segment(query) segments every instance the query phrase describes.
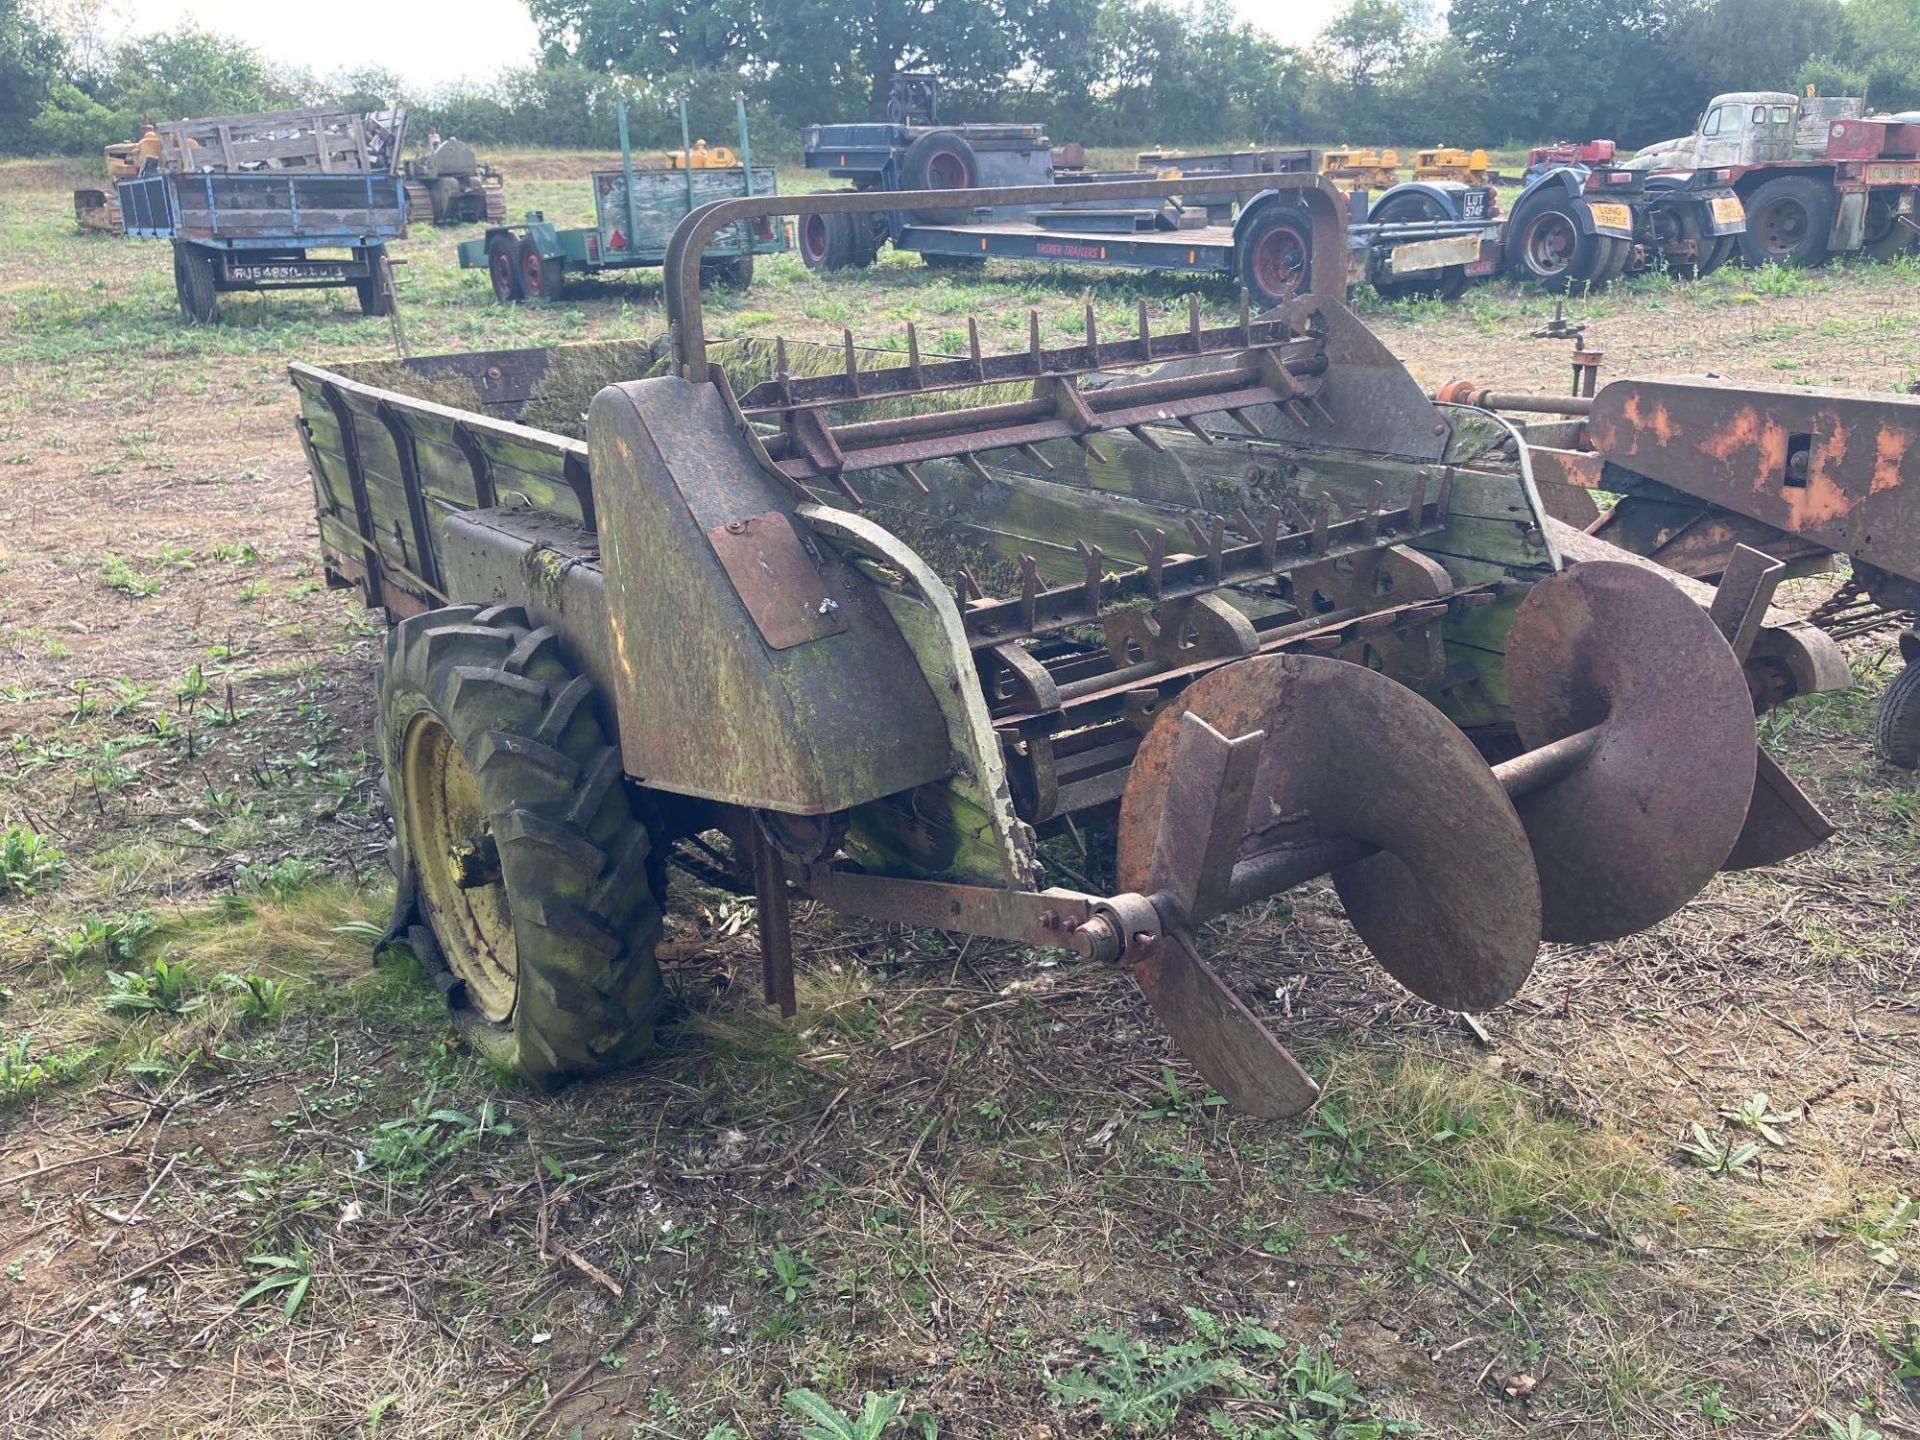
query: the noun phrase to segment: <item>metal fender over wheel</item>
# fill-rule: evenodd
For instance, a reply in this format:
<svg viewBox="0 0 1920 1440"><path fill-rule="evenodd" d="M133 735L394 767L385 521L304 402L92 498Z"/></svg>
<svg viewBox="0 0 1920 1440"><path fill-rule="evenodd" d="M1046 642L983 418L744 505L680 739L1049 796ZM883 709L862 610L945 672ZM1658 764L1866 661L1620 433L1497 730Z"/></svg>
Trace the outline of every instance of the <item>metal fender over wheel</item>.
<svg viewBox="0 0 1920 1440"><path fill-rule="evenodd" d="M543 256L530 233L519 240L516 251L520 296L529 302L551 303L559 298L564 286L565 274L565 259Z"/></svg>
<svg viewBox="0 0 1920 1440"><path fill-rule="evenodd" d="M176 243L174 247L174 266L177 296L184 316L191 324L214 324L218 317L218 294L215 283L213 258L190 246Z"/></svg>
<svg viewBox="0 0 1920 1440"><path fill-rule="evenodd" d="M1565 290L1575 283L1594 282L1615 256L1608 237L1582 232L1581 200L1565 195L1542 195L1524 204L1509 224L1506 266L1509 274L1519 280L1529 280L1556 291Z"/></svg>
<svg viewBox="0 0 1920 1440"><path fill-rule="evenodd" d="M1909 660L1895 677L1882 697L1877 714L1875 738L1877 751L1885 763L1904 770L1920 770L1920 658Z"/></svg>
<svg viewBox="0 0 1920 1440"><path fill-rule="evenodd" d="M1803 266L1819 265L1829 258L1828 239L1834 219L1835 201L1831 186L1803 175L1782 175L1766 181L1745 197L1746 227L1738 241L1743 258L1751 265L1774 263Z"/></svg>
<svg viewBox="0 0 1920 1440"><path fill-rule="evenodd" d="M463 605L412 616L389 630L378 685L380 747L396 835L393 853L404 923L408 907L420 922L405 934L447 998L457 1028L484 1058L542 1084L625 1065L649 1050L662 991L654 953L661 929L664 873L648 827L600 715L591 685L567 663L551 628L530 629L521 609Z"/></svg>
<svg viewBox="0 0 1920 1440"><path fill-rule="evenodd" d="M963 136L952 130L934 130L920 136L908 147L901 164L902 186L909 190L971 189L977 185L978 163L974 150ZM970 212L964 208L920 209L910 212L911 218L923 224L944 225L963 223Z"/></svg>
<svg viewBox="0 0 1920 1440"><path fill-rule="evenodd" d="M501 304L511 303L521 298L519 267L514 241L509 234L501 233L489 237L486 246L489 276L496 299Z"/></svg>
<svg viewBox="0 0 1920 1440"><path fill-rule="evenodd" d="M1238 243L1239 277L1259 310L1283 303L1305 287L1310 273L1312 254L1312 223L1307 213L1287 205L1274 204L1261 209L1242 234Z"/></svg>

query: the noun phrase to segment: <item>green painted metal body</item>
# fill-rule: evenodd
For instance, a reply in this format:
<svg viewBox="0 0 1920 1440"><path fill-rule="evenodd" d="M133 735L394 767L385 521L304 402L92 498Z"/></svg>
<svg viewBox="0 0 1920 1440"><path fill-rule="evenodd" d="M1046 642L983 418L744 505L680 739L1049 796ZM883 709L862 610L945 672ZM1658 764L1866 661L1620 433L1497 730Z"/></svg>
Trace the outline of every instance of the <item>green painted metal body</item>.
<svg viewBox="0 0 1920 1440"><path fill-rule="evenodd" d="M496 233L529 237L544 258L563 260L571 273L662 266L673 231L691 211L714 201L778 193L773 169L754 169L748 145L744 102L736 101L742 164L734 167L694 167L684 101L679 108L684 142L677 168L635 163L624 101L616 107L621 161L618 169L591 172L596 218L591 227L562 227L534 212L518 225L490 227L482 237L461 241L456 250L461 268L488 268L487 245ZM740 222L715 235L702 254L714 263L783 251L788 247L784 225Z"/></svg>
<svg viewBox="0 0 1920 1440"><path fill-rule="evenodd" d="M1034 874L1031 840L950 586L962 564L990 591L1016 590L1022 553L1052 582L1080 575L1082 540L1121 556L1139 529L1179 534L1187 518L1335 500L1335 512L1402 506L1449 467L1453 494L1444 528L1415 542L1460 585L1533 580L1555 568L1525 484L1504 464L1477 465L1494 437L1454 425L1425 462L1219 433L1211 444L1169 426L1152 449L1121 434L1100 440L1104 465L1064 441L1036 448L1044 466L1014 450L990 456L983 475L950 460L917 468L928 494L889 470L864 476L865 511L831 491L804 502L761 460L721 387L673 376L669 362L633 341L590 344L293 370L330 579L357 585L394 615L461 601L519 603L558 628L616 710L628 773L661 791L793 815L849 814L847 848L875 872L1020 885ZM775 649L716 550L716 530L776 514L790 523L839 625L828 633ZM1450 618L1442 630L1446 667L1424 693L1461 725L1500 725L1506 718L1502 651L1515 596ZM736 393L773 373L772 346L734 341L713 348ZM1272 585L1222 589L1227 604L1263 627L1292 612ZM801 374L838 368L838 348L788 346L788 367ZM876 368L898 357L870 351L860 363Z"/></svg>

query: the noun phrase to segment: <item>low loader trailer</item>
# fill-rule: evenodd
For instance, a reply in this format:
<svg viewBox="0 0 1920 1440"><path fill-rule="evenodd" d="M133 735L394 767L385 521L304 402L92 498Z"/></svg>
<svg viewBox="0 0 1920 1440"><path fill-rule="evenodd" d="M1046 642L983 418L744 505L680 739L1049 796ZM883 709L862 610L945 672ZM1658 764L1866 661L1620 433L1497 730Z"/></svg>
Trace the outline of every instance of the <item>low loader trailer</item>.
<svg viewBox="0 0 1920 1440"><path fill-rule="evenodd" d="M707 339L698 281L708 244L731 225L973 202L950 193L759 195L708 204L681 221L665 259L672 355L625 342L292 369L328 573L390 618L378 679L379 734L399 891L389 934L424 959L473 1046L541 1082L622 1065L647 1052L663 994L656 961L669 866L755 899L766 998L796 1008L791 906L806 899L874 919L1005 939L1126 968L1173 1039L1228 1101L1261 1117L1298 1114L1318 1086L1284 1044L1276 1005L1239 994L1203 957L1209 919L1326 874L1365 945L1404 986L1441 1008L1484 1010L1524 985L1542 940L1600 942L1659 923L1726 868L1767 862L1816 844L1831 827L1757 749L1748 675L1755 653L1831 650L1828 638L1768 612L1776 562L1741 551L1716 591L1696 596L1667 571L1557 523L1540 505L1526 448L1488 411L1434 403L1346 306L1341 197L1309 175L1273 178L1314 229L1311 275L1287 303L1210 326L1193 304L1181 324L1085 334L999 353L928 354L913 326L889 348ZM1048 865L1047 836L1110 829L1116 862L1092 887ZM1176 192L1165 180L1104 186L1091 197L1127 206ZM1045 203L1036 186L1000 201Z"/></svg>

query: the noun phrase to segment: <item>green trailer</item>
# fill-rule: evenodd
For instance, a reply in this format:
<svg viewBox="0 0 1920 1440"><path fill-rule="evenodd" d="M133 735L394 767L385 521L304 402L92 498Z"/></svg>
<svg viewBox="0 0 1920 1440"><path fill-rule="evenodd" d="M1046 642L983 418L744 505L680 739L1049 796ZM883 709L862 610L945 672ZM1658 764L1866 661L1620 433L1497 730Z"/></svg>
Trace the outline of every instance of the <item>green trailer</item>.
<svg viewBox="0 0 1920 1440"><path fill-rule="evenodd" d="M457 255L462 269L486 269L498 301L552 303L572 276L612 270L662 267L675 226L690 212L710 202L778 193L773 169L753 167L743 100L736 101L740 148L737 165L701 164L703 154L692 145L684 101L680 109L683 148L668 166L634 161L625 104L617 108L621 159L620 169L592 172L596 215L593 226L564 228L547 221L541 212L530 212L522 224L491 225L482 237L460 242ZM733 224L716 235L701 257L700 282L725 281L744 288L752 283L755 256L787 249L786 228L774 218L761 217Z"/></svg>

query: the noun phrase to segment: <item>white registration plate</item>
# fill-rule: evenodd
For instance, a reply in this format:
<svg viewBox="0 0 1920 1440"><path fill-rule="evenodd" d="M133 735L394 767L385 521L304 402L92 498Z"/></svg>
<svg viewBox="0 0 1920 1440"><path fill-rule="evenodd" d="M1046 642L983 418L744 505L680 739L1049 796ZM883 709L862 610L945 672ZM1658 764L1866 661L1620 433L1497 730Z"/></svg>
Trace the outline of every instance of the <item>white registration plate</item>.
<svg viewBox="0 0 1920 1440"><path fill-rule="evenodd" d="M1429 240L1394 246L1390 253L1394 274L1405 274L1475 263L1480 257L1479 237L1470 235Z"/></svg>

